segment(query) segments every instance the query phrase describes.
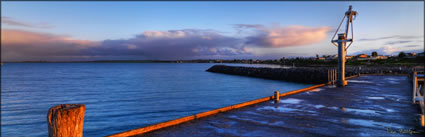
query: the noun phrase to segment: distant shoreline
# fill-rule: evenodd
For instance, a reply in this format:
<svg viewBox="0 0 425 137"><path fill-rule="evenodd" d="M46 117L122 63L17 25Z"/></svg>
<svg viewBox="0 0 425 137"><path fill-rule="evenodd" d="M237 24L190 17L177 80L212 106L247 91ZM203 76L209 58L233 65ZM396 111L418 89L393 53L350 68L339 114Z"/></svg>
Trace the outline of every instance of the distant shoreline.
<svg viewBox="0 0 425 137"><path fill-rule="evenodd" d="M245 59L232 59L228 60L218 59L206 59L184 60L105 60L83 61L8 61L2 62L3 65L9 63L218 63L241 64L261 64L278 65L285 66L308 67L322 67L337 66L337 60L335 59L324 60L308 58L295 58L287 59L283 58L278 60L276 59L261 60ZM416 65L424 66L424 59L422 55L422 57L410 58L393 58L373 60L347 60L346 65L349 66L418 66Z"/></svg>
<svg viewBox="0 0 425 137"><path fill-rule="evenodd" d="M130 61L122 60L119 60L115 61L12 61L2 62L5 63L177 63L179 62L173 61L138 61Z"/></svg>

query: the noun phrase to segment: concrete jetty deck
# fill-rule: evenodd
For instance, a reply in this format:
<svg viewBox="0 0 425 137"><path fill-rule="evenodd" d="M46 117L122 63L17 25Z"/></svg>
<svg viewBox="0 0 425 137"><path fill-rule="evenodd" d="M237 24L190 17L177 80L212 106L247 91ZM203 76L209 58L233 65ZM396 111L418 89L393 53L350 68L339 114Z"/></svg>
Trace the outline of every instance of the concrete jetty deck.
<svg viewBox="0 0 425 137"><path fill-rule="evenodd" d="M424 128L419 126L419 119L418 115L420 111L416 105L412 104L412 87L407 76L362 76L348 80L349 84L343 88L339 88L332 86L327 86L298 94L282 97L279 103L269 101L235 110L196 120L146 133L138 136L168 136L172 137L189 136L416 136L420 137L424 136Z"/></svg>

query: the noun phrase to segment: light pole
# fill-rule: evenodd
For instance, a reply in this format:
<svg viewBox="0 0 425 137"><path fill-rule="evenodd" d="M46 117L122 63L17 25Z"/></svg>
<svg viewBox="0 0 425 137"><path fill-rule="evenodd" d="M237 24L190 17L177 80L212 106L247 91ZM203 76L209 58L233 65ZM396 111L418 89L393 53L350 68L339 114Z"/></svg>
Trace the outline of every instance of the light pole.
<svg viewBox="0 0 425 137"><path fill-rule="evenodd" d="M338 47L338 59L337 86L340 87L347 85L347 81L345 79L345 67L346 55L346 51L351 45L353 41L353 25L352 20L353 22L353 17L356 17L357 13L357 12L352 10L352 6L350 5L348 10L345 14L334 35L332 38L331 43ZM346 16L347 18L347 22L346 26L345 33L339 33L338 35L338 39L334 40L333 40L336 35L337 34L339 29L345 18ZM351 30L352 36L351 34L351 39L348 39L348 35L350 28L350 24L351 26ZM347 42L351 42L350 43L347 47L346 44Z"/></svg>

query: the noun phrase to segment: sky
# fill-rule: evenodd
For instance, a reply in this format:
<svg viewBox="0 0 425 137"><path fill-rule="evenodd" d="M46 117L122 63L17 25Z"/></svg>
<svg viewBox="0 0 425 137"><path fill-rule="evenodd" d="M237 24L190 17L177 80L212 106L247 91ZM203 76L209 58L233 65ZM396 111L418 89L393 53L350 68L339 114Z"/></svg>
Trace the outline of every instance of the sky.
<svg viewBox="0 0 425 137"><path fill-rule="evenodd" d="M315 2L304 1L300 2L287 1L277 2L224 2L220 1L198 2L105 2L98 1L90 2L5 2L1 1L1 53L2 61L62 61L117 60L176 60L199 59L278 59L282 57L311 57L317 55L330 55L337 54L337 48L330 42L349 5L353 5L353 10L357 11L358 15L353 22L354 28L354 41L348 50L348 55L354 55L376 51L381 55L397 55L400 51L413 52L424 52L424 1L412 2ZM341 27L340 33L346 28Z"/></svg>

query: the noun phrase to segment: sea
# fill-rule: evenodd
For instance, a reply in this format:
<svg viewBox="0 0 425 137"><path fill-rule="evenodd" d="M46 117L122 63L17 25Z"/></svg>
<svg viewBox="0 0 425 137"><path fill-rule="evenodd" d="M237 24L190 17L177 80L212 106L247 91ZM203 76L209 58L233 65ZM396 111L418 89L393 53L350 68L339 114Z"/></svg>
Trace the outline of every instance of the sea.
<svg viewBox="0 0 425 137"><path fill-rule="evenodd" d="M217 63L4 63L1 67L1 135L10 137L21 136L43 137L48 136L47 115L49 108L59 104L85 104L86 108L83 130L84 136L105 136L170 120L252 100L273 95L274 91L286 92L307 87L312 85L305 84L217 73L205 71ZM258 67L270 67L277 68L286 66L249 64L228 64L218 63L224 65Z"/></svg>

